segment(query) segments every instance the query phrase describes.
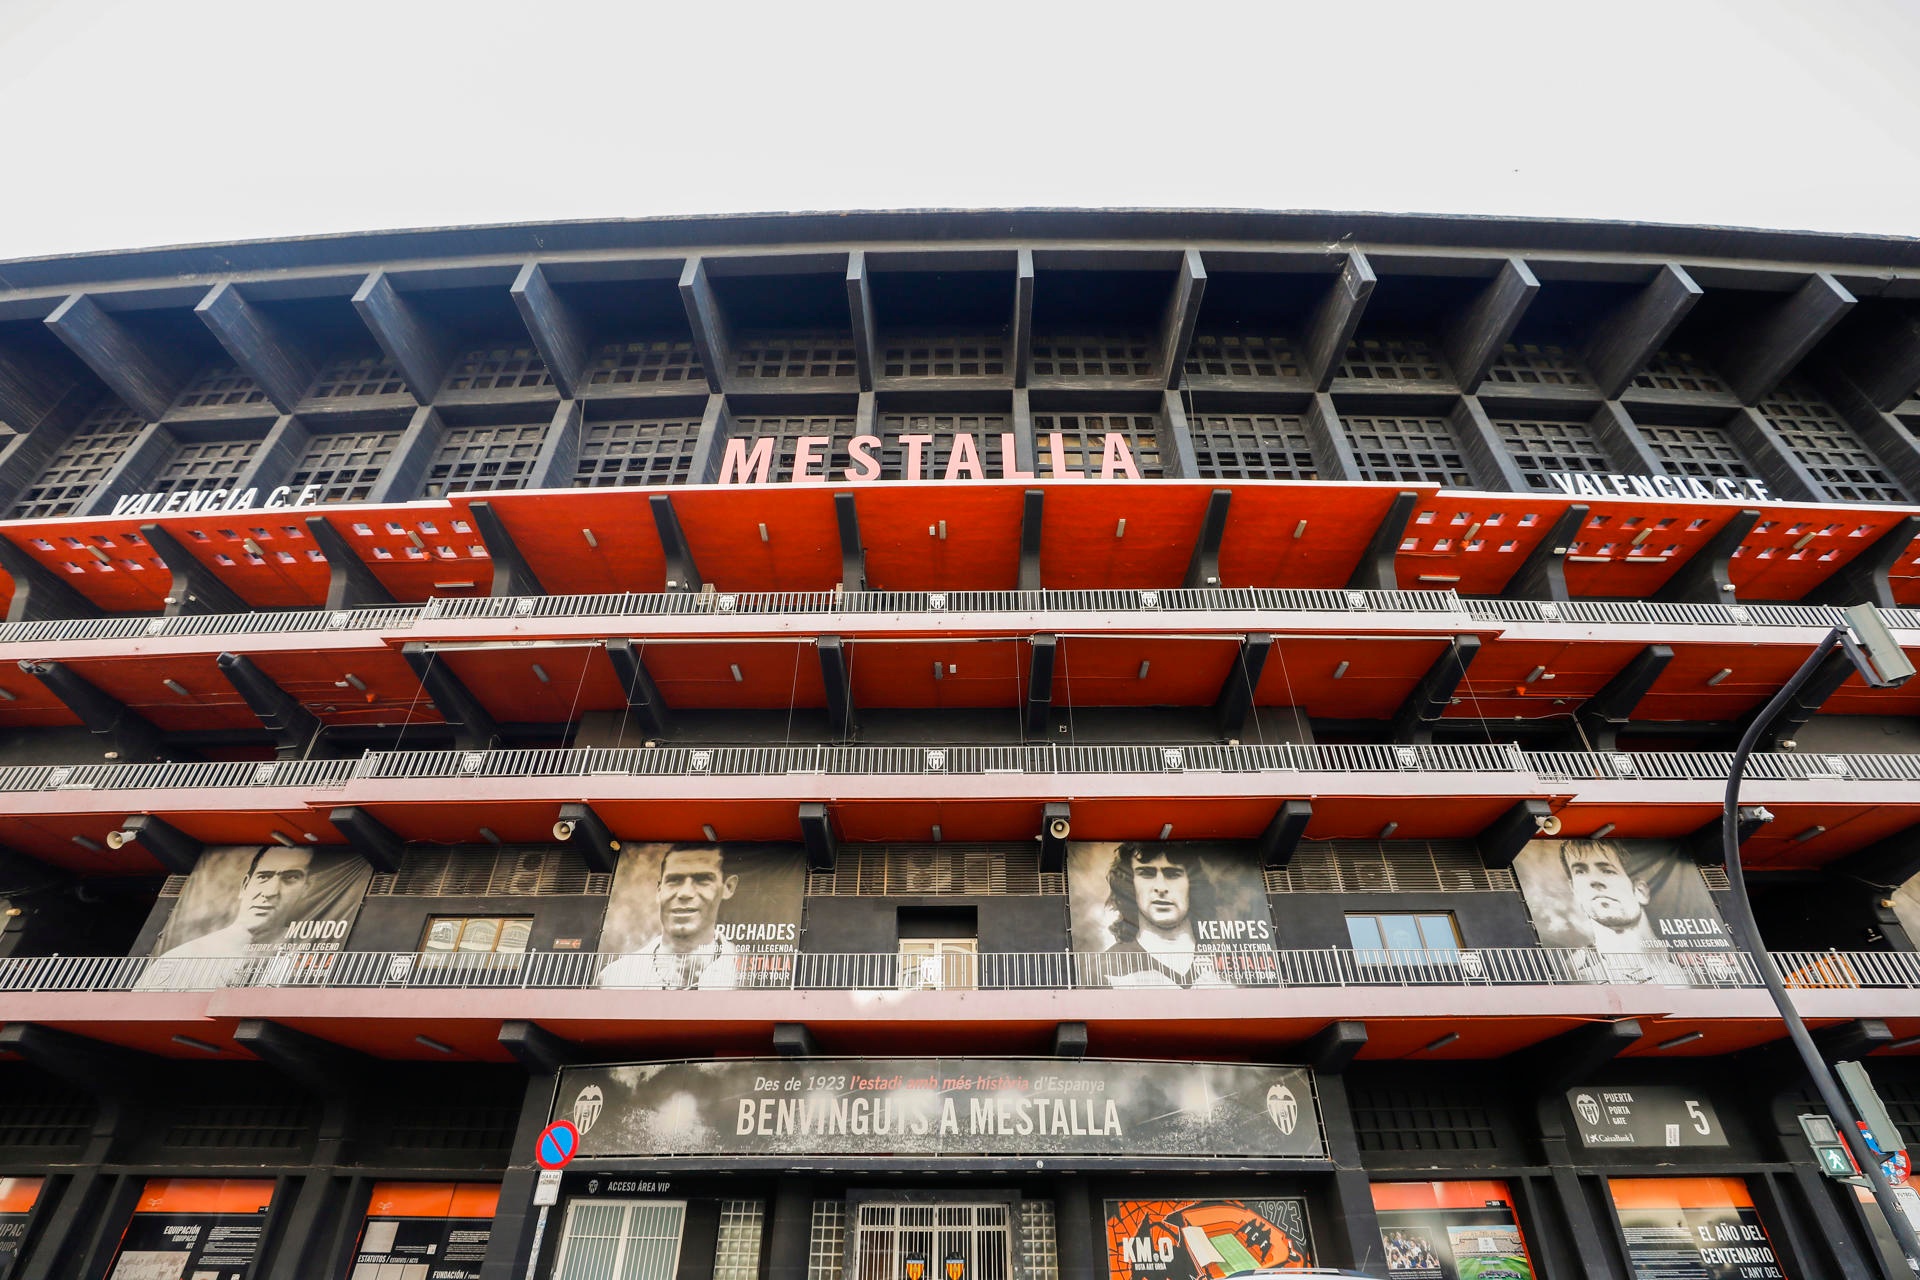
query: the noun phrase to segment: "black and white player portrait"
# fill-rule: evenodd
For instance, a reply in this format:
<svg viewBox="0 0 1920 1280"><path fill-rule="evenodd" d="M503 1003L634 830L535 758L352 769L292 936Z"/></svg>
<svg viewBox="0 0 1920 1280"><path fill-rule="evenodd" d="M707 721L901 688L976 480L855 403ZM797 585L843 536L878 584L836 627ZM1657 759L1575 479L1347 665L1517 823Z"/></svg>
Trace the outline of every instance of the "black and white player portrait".
<svg viewBox="0 0 1920 1280"><path fill-rule="evenodd" d="M346 850L276 845L213 847L203 851L153 949L155 961L197 961L200 968L228 961L238 971L252 958L267 954L342 951L371 879L372 869L363 858ZM156 982L170 971L156 964ZM200 973L201 981L219 980Z"/></svg>
<svg viewBox="0 0 1920 1280"><path fill-rule="evenodd" d="M599 976L603 987L714 989L773 984L789 969L797 945L804 887L804 852L795 846L749 846L713 844L627 844L621 852L599 950L614 956Z"/></svg>
<svg viewBox="0 0 1920 1280"><path fill-rule="evenodd" d="M1249 853L1226 846L1186 842L1071 843L1068 864L1073 944L1091 978L1113 987L1167 986L1184 987L1231 986L1270 978L1274 968L1273 929L1261 870Z"/></svg>
<svg viewBox="0 0 1920 1280"><path fill-rule="evenodd" d="M1667 842L1572 840L1532 840L1515 860L1514 869L1542 945L1592 953L1580 963L1605 980L1688 983L1708 962L1723 963L1733 939L1695 864Z"/></svg>

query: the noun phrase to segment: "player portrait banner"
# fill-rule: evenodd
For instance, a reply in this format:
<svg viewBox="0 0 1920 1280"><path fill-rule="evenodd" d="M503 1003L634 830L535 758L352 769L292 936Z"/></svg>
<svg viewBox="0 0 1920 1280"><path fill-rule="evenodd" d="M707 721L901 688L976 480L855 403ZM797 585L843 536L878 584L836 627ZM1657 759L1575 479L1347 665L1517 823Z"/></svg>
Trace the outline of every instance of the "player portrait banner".
<svg viewBox="0 0 1920 1280"><path fill-rule="evenodd" d="M1291 1270L1315 1265L1304 1198L1277 1199L1106 1201L1106 1237L1109 1280L1212 1280L1255 1272L1264 1268Z"/></svg>
<svg viewBox="0 0 1920 1280"><path fill-rule="evenodd" d="M1591 951L1595 979L1685 982L1729 977L1735 964L1733 936L1712 899L1696 863L1667 841L1543 840L1530 841L1514 861L1514 870L1542 946Z"/></svg>
<svg viewBox="0 0 1920 1280"><path fill-rule="evenodd" d="M581 1133L580 1157L859 1155L1041 1155L1314 1158L1324 1155L1309 1072L1302 1068L1239 1064L938 1058L934 1059L729 1060L567 1068L561 1075L552 1116L572 1120Z"/></svg>
<svg viewBox="0 0 1920 1280"><path fill-rule="evenodd" d="M805 849L797 845L631 843L622 847L598 949L613 957L599 977L602 986L709 989L756 985L788 985L798 943L806 876Z"/></svg>
<svg viewBox="0 0 1920 1280"><path fill-rule="evenodd" d="M1084 983L1117 987L1197 987L1274 984L1277 966L1274 931L1261 864L1246 848L1202 842L1073 842L1068 846L1068 880L1072 939Z"/></svg>
<svg viewBox="0 0 1920 1280"><path fill-rule="evenodd" d="M201 854L152 952L159 958L229 958L301 952L334 952L343 950L372 876L371 866L358 855L342 849L301 846L225 846L208 848Z"/></svg>

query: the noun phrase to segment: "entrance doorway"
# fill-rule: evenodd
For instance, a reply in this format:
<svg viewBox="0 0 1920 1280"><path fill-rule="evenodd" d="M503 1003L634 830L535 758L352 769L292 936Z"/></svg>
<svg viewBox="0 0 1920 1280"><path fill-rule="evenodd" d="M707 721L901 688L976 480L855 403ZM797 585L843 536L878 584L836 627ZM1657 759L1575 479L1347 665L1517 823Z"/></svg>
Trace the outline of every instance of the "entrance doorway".
<svg viewBox="0 0 1920 1280"><path fill-rule="evenodd" d="M870 1201L858 1204L849 1280L912 1280L908 1271L909 1258L924 1261L924 1280L949 1280L948 1259L958 1259L961 1271L952 1280L1012 1280L1011 1206L1006 1203L903 1203Z"/></svg>

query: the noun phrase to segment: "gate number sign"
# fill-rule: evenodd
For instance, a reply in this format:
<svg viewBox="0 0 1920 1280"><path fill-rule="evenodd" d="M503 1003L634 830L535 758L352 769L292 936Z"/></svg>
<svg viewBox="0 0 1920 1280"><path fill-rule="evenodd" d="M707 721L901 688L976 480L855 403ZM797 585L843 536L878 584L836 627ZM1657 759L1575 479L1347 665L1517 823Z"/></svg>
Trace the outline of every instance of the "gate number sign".
<svg viewBox="0 0 1920 1280"><path fill-rule="evenodd" d="M541 1168L547 1170L560 1170L567 1166L573 1158L579 1148L579 1132L570 1120L561 1119L553 1122L539 1136L536 1146L536 1161Z"/></svg>

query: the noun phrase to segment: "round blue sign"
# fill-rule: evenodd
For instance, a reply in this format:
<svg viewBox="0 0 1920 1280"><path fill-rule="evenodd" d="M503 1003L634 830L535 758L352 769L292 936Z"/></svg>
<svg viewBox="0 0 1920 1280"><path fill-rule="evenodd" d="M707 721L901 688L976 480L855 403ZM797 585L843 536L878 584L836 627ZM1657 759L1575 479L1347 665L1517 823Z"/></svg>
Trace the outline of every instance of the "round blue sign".
<svg viewBox="0 0 1920 1280"><path fill-rule="evenodd" d="M536 1145L536 1161L543 1169L554 1170L564 1168L571 1160L579 1147L579 1134L573 1122L562 1119L554 1122L541 1132Z"/></svg>

